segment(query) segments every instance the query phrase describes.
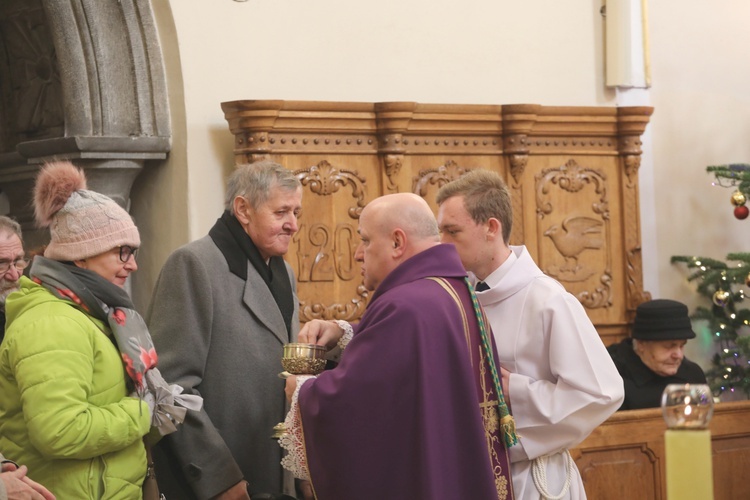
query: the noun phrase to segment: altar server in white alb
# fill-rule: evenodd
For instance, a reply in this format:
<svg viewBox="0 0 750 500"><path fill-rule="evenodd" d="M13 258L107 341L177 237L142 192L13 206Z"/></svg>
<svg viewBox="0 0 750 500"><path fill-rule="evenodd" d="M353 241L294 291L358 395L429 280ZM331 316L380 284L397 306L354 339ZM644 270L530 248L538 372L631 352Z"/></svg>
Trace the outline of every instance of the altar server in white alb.
<svg viewBox="0 0 750 500"><path fill-rule="evenodd" d="M455 244L465 268L476 276L477 295L488 316L496 341L500 361L503 391L515 420L520 444L509 449L515 500L563 499L572 500L585 499L586 495L580 474L568 451L587 437L589 433L618 409L624 398L623 381L580 302L560 284L539 269L524 246L508 246L512 223L511 195L503 179L494 172L474 170L441 188L437 196L439 225L443 242Z"/></svg>

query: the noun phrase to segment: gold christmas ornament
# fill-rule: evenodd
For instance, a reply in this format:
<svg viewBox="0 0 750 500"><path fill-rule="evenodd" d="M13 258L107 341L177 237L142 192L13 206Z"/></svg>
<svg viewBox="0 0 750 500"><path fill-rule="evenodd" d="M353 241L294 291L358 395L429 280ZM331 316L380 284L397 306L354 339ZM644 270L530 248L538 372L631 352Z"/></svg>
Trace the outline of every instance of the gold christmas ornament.
<svg viewBox="0 0 750 500"><path fill-rule="evenodd" d="M731 197L731 201L734 206L744 206L747 200L745 194L738 190L733 193Z"/></svg>
<svg viewBox="0 0 750 500"><path fill-rule="evenodd" d="M725 307L728 303L731 295L730 292L719 289L714 293L713 298L713 303L720 307Z"/></svg>
<svg viewBox="0 0 750 500"><path fill-rule="evenodd" d="M748 287L750 287L750 274L748 274L747 278L746 276L745 285Z"/></svg>

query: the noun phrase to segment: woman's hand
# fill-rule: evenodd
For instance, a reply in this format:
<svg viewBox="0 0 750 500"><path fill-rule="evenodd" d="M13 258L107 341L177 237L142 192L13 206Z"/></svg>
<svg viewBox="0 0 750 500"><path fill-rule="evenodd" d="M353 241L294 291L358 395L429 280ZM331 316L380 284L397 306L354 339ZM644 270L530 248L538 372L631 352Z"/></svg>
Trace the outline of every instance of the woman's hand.
<svg viewBox="0 0 750 500"><path fill-rule="evenodd" d="M37 483L26 476L27 470L26 466L22 466L17 469L13 466L6 467L6 463L4 463L0 479L4 484L9 499L53 500L55 500L55 496L43 486Z"/></svg>

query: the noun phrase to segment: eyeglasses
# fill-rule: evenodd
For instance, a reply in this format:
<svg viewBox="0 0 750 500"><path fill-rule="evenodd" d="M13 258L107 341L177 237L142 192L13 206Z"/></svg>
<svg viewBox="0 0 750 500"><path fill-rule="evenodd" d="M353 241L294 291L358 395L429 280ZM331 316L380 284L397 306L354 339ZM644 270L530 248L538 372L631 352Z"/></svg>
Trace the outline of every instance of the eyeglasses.
<svg viewBox="0 0 750 500"><path fill-rule="evenodd" d="M26 259L21 258L13 261L4 260L0 260L0 275L4 275L9 270L12 264L20 273L29 265L30 261Z"/></svg>
<svg viewBox="0 0 750 500"><path fill-rule="evenodd" d="M121 245L123 246L118 246L119 250L119 258L123 263L127 263L132 256L135 261L139 248L135 248L127 245Z"/></svg>

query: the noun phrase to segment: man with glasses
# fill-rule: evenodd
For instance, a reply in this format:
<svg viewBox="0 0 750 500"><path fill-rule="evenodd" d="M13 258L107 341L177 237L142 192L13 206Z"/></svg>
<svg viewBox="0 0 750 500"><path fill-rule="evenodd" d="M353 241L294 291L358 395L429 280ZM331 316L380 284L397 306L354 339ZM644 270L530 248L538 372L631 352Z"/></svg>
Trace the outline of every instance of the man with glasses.
<svg viewBox="0 0 750 500"><path fill-rule="evenodd" d="M19 290L19 285L18 280L29 263L24 257L24 252L21 228L17 222L6 216L0 216L0 343L4 337L5 329L5 306L6 298L13 292Z"/></svg>

